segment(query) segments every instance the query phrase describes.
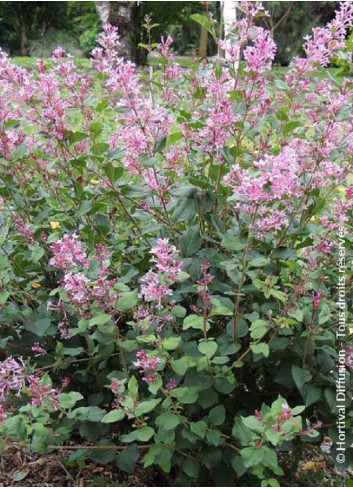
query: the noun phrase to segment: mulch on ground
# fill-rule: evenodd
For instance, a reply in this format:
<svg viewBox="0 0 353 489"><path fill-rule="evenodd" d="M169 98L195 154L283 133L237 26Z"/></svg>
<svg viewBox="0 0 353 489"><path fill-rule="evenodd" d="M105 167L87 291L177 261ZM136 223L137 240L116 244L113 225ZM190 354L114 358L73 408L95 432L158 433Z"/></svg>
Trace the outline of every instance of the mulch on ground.
<svg viewBox="0 0 353 489"><path fill-rule="evenodd" d="M45 455L40 455L24 449L19 444L13 443L4 449L0 456L0 487L76 487L127 487L131 486L146 487L155 487L168 485L154 469L147 470L137 466L134 475L130 475L119 470L115 463L100 465L92 461L87 460L81 468L77 463L69 462L68 458L72 450L56 452Z"/></svg>

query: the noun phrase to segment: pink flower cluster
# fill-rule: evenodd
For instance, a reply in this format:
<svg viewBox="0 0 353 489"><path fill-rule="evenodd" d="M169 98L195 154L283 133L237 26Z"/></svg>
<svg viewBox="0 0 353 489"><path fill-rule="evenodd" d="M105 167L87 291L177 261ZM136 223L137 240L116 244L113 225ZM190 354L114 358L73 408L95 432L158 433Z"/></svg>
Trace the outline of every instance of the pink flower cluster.
<svg viewBox="0 0 353 489"><path fill-rule="evenodd" d="M43 384L41 378L34 376L28 376L28 393L31 398L31 404L37 407L45 405L50 406L55 410L59 410L60 399L60 395L61 391L57 389L53 389L49 384Z"/></svg>
<svg viewBox="0 0 353 489"><path fill-rule="evenodd" d="M97 247L96 255L89 259L83 249L83 245L78 239L76 233L71 236L66 234L63 238L51 246L55 256L50 260L50 264L59 268L66 273L60 281L60 286L65 290L72 305L78 312L82 316L89 316L95 302L100 307L107 312L115 312L119 294L114 287L117 283L117 279L108 279L110 258L111 254L104 245L100 244ZM94 276L91 279L87 274L80 271L71 271L75 268L80 268L89 269L92 262L98 262L99 266L95 268ZM59 325L62 332L62 337L68 337L68 321L66 316L63 322Z"/></svg>
<svg viewBox="0 0 353 489"><path fill-rule="evenodd" d="M61 391L50 387L47 383L43 383L42 378L37 375L30 374L21 357L16 360L12 357L9 357L0 363L0 402L6 401L9 396L14 395L19 398L24 390L31 398L31 402L33 406L50 405L56 410L58 409L60 400L59 396ZM5 407L0 405L0 419L6 420L6 412ZM62 387L66 386L65 381Z"/></svg>
<svg viewBox="0 0 353 489"><path fill-rule="evenodd" d="M346 350L346 366L347 366L353 370L353 347L347 347Z"/></svg>
<svg viewBox="0 0 353 489"><path fill-rule="evenodd" d="M244 50L244 58L247 64L246 71L249 72L250 77L259 80L264 72L270 69L276 53L276 46L269 31L261 28L257 28L256 36L252 46L247 46Z"/></svg>
<svg viewBox="0 0 353 489"><path fill-rule="evenodd" d="M201 266L201 271L202 277L197 283L199 290L199 295L203 302L205 311L203 312L207 314L207 310L211 301L211 297L210 297L208 289L214 277L209 273L209 269L212 264L206 259Z"/></svg>
<svg viewBox="0 0 353 489"><path fill-rule="evenodd" d="M313 306L315 310L318 310L320 305L321 299L325 297L325 295L323 291L321 290L320 289L318 293L313 293Z"/></svg>
<svg viewBox="0 0 353 489"><path fill-rule="evenodd" d="M158 273L165 273L168 280L175 280L182 271L182 265L180 261L175 259L173 256L179 252L174 245L170 245L168 239L159 239L156 246L151 249L151 253L155 256L150 261L155 264Z"/></svg>
<svg viewBox="0 0 353 489"><path fill-rule="evenodd" d="M346 30L352 25L353 19L353 6L351 2L341 2L340 8L336 13L336 18L325 28L314 28L312 36L306 36L306 43L304 47L304 50L311 63L316 63L326 67L329 63L330 59L335 51L345 48L345 38Z"/></svg>
<svg viewBox="0 0 353 489"><path fill-rule="evenodd" d="M8 395L14 394L19 397L23 388L24 388L27 376L27 370L21 357L16 360L11 356L7 358L2 362L0 362L0 401L3 401Z"/></svg>
<svg viewBox="0 0 353 489"><path fill-rule="evenodd" d="M177 278L182 270L182 265L180 261L175 259L174 256L179 251L172 245L170 245L168 239L159 239L156 246L150 251L154 256L150 261L155 264L156 271L150 270L141 280L142 283L140 295L146 302L157 302L156 309L162 309L163 307L162 302L174 293L170 287L170 286Z"/></svg>
<svg viewBox="0 0 353 489"><path fill-rule="evenodd" d="M35 241L35 237L33 232L25 222L22 218L18 217L15 223L17 228L18 234L26 239L29 244L33 244Z"/></svg>
<svg viewBox="0 0 353 489"><path fill-rule="evenodd" d="M125 396L123 393L124 389L124 385L116 378L113 378L109 386L115 396L115 398L111 406L115 409L119 409L121 406L120 402Z"/></svg>
<svg viewBox="0 0 353 489"><path fill-rule="evenodd" d="M173 293L172 289L169 288L169 286L161 282L161 278L160 275L150 270L141 280L141 291L139 297L144 299L147 302L157 302L156 309L163 309L162 301L166 301L169 295L170 297Z"/></svg>
<svg viewBox="0 0 353 489"><path fill-rule="evenodd" d="M35 355L36 357L41 356L47 354L47 352L45 348L43 348L41 344L37 342L35 343L34 343L31 349L34 354L35 352Z"/></svg>
<svg viewBox="0 0 353 489"><path fill-rule="evenodd" d="M142 378L145 382L150 383L155 383L157 379L157 371L158 367L161 362L161 358L157 356L151 357L144 351L140 351L136 353L137 360L132 364L140 369L140 374L145 374Z"/></svg>
<svg viewBox="0 0 353 489"><path fill-rule="evenodd" d="M154 313L153 309L139 305L133 317L136 322L136 326L142 330L145 334L149 330L151 325L156 325L156 331L161 331L164 325L173 321L174 318L172 314L168 313L160 315Z"/></svg>
<svg viewBox="0 0 353 489"><path fill-rule="evenodd" d="M88 268L89 262L87 258L87 254L83 251L83 247L82 242L78 240L78 236L75 234L72 235L66 234L62 238L51 246L54 255L51 259L49 263L53 266L62 270L66 272L78 266L83 266L84 268Z"/></svg>
<svg viewBox="0 0 353 489"><path fill-rule="evenodd" d="M289 221L286 213L293 209L293 198L301 198L305 189L301 186L299 177L301 169L296 151L290 147L285 147L280 155L276 156L268 155L254 164L252 168L243 168L238 164L233 166L231 170L225 177L225 184L233 189L234 193L232 199L236 201L235 207L252 215L256 205L258 235L262 236L269 231L274 235L282 228L288 225ZM276 201L283 209L273 208Z"/></svg>
<svg viewBox="0 0 353 489"><path fill-rule="evenodd" d="M336 12L335 19L325 27L314 28L311 36L306 36L305 41L304 50L306 54L307 58L296 58L292 64L292 68L286 76L287 81L294 90L299 92L302 90L309 91L310 81L303 76L317 70L319 66L328 66L330 60L338 50L343 50L346 44L345 40L346 32L353 24L353 6L352 2L341 1L340 7Z"/></svg>
<svg viewBox="0 0 353 489"><path fill-rule="evenodd" d="M298 424L298 420L294 420L293 418L293 414L292 410L287 403L283 403L282 406L282 412L276 418L276 423L272 425L271 424L271 429L278 432L282 432L283 435L286 435L286 431L283 430L283 424L287 422L287 421L291 421L291 423L296 425ZM268 421L265 419L260 411L256 410L255 412L255 416L261 423L265 425Z"/></svg>
<svg viewBox="0 0 353 489"><path fill-rule="evenodd" d="M5 409L4 406L0 405L0 423L4 423L5 422L7 418L7 414Z"/></svg>
<svg viewBox="0 0 353 489"><path fill-rule="evenodd" d="M82 273L78 272L78 273L66 273L60 283L60 284L67 293L72 305L77 309L80 315L84 316L88 314L89 315L95 302L103 309L107 312L114 312L116 308L116 303L120 295L114 288L115 284L117 283L117 279L107 279L104 275L97 280L91 280Z"/></svg>
<svg viewBox="0 0 353 489"><path fill-rule="evenodd" d="M89 283L89 279L82 273L70 273L65 274L61 282L61 286L65 289L73 305L81 309L86 305L87 301L87 290L88 292L87 284Z"/></svg>
<svg viewBox="0 0 353 489"><path fill-rule="evenodd" d="M125 108L123 116L117 118L117 124L123 126L119 129L117 137L112 137L111 144L116 147L120 145L125 148L124 164L132 173L138 174L144 179L146 174L150 178L150 172L145 170L138 160L141 155L153 156L155 146L157 141L168 134L173 120L171 113L160 106L156 107L150 99L144 96L136 71L136 67L131 63L125 62L116 55L120 43L116 28L108 25L104 27L104 32L97 41L102 46L94 50L93 54L97 61L97 68L108 76L107 87L112 95L112 105L116 104ZM167 57L172 39L169 38L161 43L160 48ZM115 95L119 96L117 100Z"/></svg>

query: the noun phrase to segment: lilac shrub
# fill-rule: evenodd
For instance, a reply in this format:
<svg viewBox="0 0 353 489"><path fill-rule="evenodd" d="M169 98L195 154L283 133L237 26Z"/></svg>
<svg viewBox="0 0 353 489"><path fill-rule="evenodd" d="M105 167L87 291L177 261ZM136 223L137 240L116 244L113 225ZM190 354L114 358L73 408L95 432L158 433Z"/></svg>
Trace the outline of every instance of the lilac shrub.
<svg viewBox="0 0 353 489"><path fill-rule="evenodd" d="M257 23L267 13L259 2L238 2L238 18L226 40L219 40L219 56L185 69L174 60L171 37L146 46L157 53L159 65L151 75L118 57L119 32L107 25L93 53L92 69L83 73L60 47L53 53L53 68L41 60L32 72L14 65L5 53L0 52L0 230L0 315L1 321L0 402L1 436L43 454L70 446L70 439L87 449L71 454L70 461L90 458L102 464L114 461L123 470L133 473L136 463L168 473L177 486L222 486L277 485L284 480L285 453L292 453L293 473L308 445L320 445L325 436L331 437L333 459L339 434L337 424L336 383L343 370L346 388L346 460L339 468L352 464L352 360L351 300L352 274L349 264L352 258L353 158L352 79L337 79L322 70L345 46L346 31L353 25L353 3L343 2L329 26L315 29L304 41L305 58L295 58L284 78L271 71L276 48L270 33ZM195 17L216 39L220 29L205 5L205 14ZM346 304L342 304L341 286L346 288Z"/></svg>

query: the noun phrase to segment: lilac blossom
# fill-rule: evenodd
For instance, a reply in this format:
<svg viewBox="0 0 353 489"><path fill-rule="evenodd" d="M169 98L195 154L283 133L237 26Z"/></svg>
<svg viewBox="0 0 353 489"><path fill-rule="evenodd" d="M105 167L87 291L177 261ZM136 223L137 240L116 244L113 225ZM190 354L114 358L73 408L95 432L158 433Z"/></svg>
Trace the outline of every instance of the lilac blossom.
<svg viewBox="0 0 353 489"><path fill-rule="evenodd" d="M24 387L27 376L27 371L23 361L21 357L16 360L11 356L0 363L0 400L4 400L7 395L14 394L19 398Z"/></svg>
<svg viewBox="0 0 353 489"><path fill-rule="evenodd" d="M54 255L51 259L49 264L64 271L68 271L74 268L79 265L87 268L89 263L86 254L83 250L82 243L78 240L78 236L75 234L71 235L65 234L63 238L59 240L51 246Z"/></svg>
<svg viewBox="0 0 353 489"><path fill-rule="evenodd" d="M144 351L140 351L136 353L137 360L133 363L135 367L139 368L141 374L145 374L141 379L148 383L152 383L156 382L157 378L157 372L156 372L161 361L160 357L157 356L151 357Z"/></svg>

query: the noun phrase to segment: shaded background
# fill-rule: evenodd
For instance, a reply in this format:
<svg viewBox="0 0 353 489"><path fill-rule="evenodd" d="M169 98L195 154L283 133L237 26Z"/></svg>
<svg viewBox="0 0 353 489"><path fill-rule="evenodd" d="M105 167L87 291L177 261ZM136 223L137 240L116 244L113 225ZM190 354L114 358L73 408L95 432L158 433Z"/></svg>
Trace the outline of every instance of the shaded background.
<svg viewBox="0 0 353 489"><path fill-rule="evenodd" d="M170 34L174 39L174 51L180 55L205 52L205 47L200 46L200 27L189 18L191 14L205 11L205 7L199 1L189 2L83 2L78 1L58 2L0 2L0 47L13 56L49 57L56 46L60 45L77 57L88 57L90 52L101 29L101 20L97 12L100 3L105 8L109 3L112 10L110 20L116 18L124 24L124 16L128 17L126 27L129 31L129 41L131 45L131 59L143 63L146 59L137 44L147 42L147 34L143 26L145 14L151 14L153 24L157 23L152 32L152 41L158 42L161 36ZM301 53L302 38L311 31L312 27L323 25L332 18L339 3L335 1L303 2L264 2L265 7L269 10L271 16L263 21L272 32L278 47L275 63L287 65L292 57ZM209 2L207 8L219 18L220 2ZM209 38L206 42L208 56L214 54L216 48ZM129 6L124 11L116 12L124 6ZM201 42L206 43L204 38Z"/></svg>

